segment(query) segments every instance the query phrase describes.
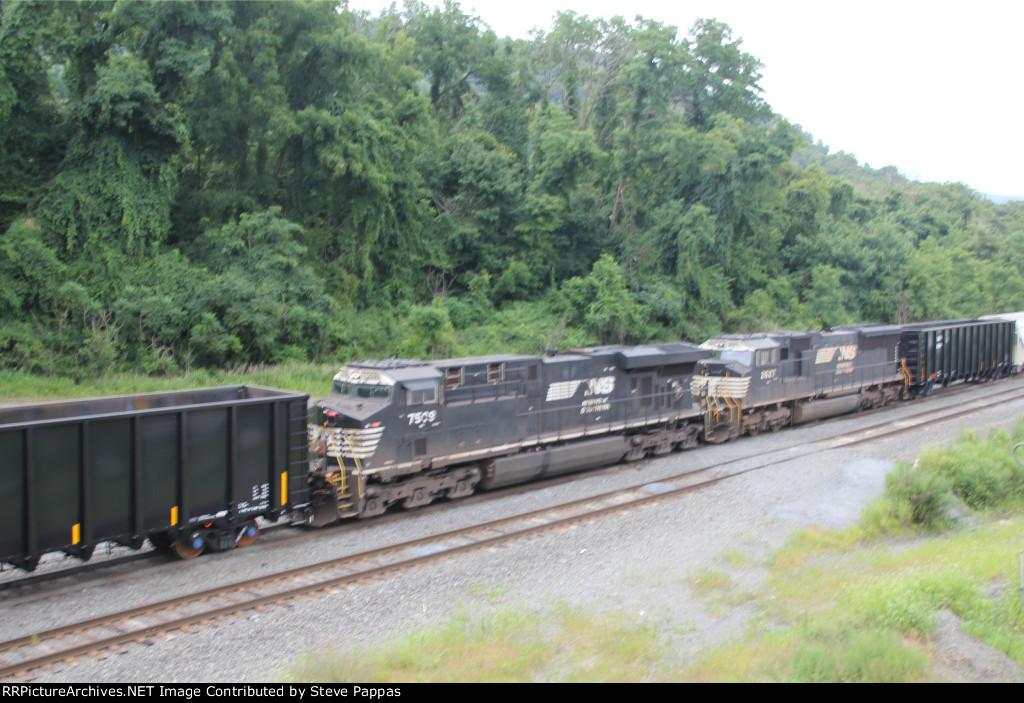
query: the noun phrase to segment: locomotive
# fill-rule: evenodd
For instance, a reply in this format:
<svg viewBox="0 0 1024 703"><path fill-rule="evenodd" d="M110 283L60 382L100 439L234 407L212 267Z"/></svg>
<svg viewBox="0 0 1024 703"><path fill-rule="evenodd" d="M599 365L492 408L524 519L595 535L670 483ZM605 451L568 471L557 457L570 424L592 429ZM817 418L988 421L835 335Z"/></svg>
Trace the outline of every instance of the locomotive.
<svg viewBox="0 0 1024 703"><path fill-rule="evenodd" d="M928 394L936 385L997 378L1018 371L1024 359L1024 314L1012 317L896 325L854 325L825 330L720 335L698 346L685 343L598 346L536 356L510 354L428 361L398 359L350 362L335 375L331 395L310 404L305 394L248 386L158 393L0 408L0 561L31 571L44 553L60 551L87 560L98 543L113 542L137 548L147 539L188 559L204 551L244 546L255 540L261 519L319 526L343 519L375 516L393 506L414 507L592 467L658 455Z"/></svg>
<svg viewBox="0 0 1024 703"><path fill-rule="evenodd" d="M696 363L708 355L703 349L683 342L635 347L602 346L540 357L504 355L431 361L396 360L356 362L343 367L334 378L332 395L315 403L311 427L314 450L319 443L323 456L313 467L309 524L320 525L340 518L376 516L398 502L406 508L425 505L438 498L458 498L480 489L502 487L577 470L696 446L701 433L699 409L693 401L690 381Z"/></svg>

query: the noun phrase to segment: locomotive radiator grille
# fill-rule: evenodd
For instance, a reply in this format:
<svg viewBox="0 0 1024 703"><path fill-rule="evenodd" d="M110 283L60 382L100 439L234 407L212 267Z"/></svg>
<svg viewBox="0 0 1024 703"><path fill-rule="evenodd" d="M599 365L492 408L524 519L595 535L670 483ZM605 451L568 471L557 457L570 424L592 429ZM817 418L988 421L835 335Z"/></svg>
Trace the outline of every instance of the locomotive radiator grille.
<svg viewBox="0 0 1024 703"><path fill-rule="evenodd" d="M746 395L750 384L750 377L744 377L694 376L692 380L692 392L695 397L701 397L705 396L719 398L743 399Z"/></svg>
<svg viewBox="0 0 1024 703"><path fill-rule="evenodd" d="M327 443L328 454L351 459L364 459L372 457L386 428L382 425L377 427L364 429L348 428L324 428L322 431Z"/></svg>

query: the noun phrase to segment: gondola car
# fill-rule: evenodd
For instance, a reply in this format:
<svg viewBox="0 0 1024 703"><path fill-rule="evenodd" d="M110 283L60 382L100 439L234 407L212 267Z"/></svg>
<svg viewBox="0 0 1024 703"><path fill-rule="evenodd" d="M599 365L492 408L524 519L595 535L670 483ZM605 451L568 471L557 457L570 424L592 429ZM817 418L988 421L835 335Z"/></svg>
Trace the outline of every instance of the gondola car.
<svg viewBox="0 0 1024 703"><path fill-rule="evenodd" d="M1015 339L1012 357L1012 366L1016 371L1024 367L1024 312L1014 312L995 315L982 316L981 320L1008 320L1014 322L1014 335Z"/></svg>
<svg viewBox="0 0 1024 703"><path fill-rule="evenodd" d="M253 386L233 386L3 407L0 411L0 560L31 571L44 553L59 551L87 560L99 543L112 542L138 548L147 538L187 559L205 550L247 545L257 538L259 518L275 520L308 501L306 423L308 395Z"/></svg>
<svg viewBox="0 0 1024 703"><path fill-rule="evenodd" d="M909 386L918 394L923 395L939 384L946 386L957 381L976 381L1002 377L1014 369L1014 352L1017 340L1013 319L1002 317L993 319L975 319L917 323L903 326L900 353L905 360Z"/></svg>

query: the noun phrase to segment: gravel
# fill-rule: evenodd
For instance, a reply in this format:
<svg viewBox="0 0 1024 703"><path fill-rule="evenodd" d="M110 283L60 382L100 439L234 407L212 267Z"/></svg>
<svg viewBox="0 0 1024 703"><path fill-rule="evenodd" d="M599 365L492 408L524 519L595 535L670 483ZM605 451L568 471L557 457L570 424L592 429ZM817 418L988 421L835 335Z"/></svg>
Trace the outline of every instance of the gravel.
<svg viewBox="0 0 1024 703"><path fill-rule="evenodd" d="M712 606L688 587L688 578L705 568L729 571L737 587L750 592L765 587L766 560L798 526L842 527L856 521L864 504L881 494L885 473L899 460L912 460L923 447L949 440L964 429L1007 425L1024 412L1023 400L910 434L833 450L823 441L814 454L798 447L840 432L901 418L919 410L922 404L901 405L878 414L855 416L596 472L572 482L497 500L464 505L458 509L411 515L389 522L371 522L323 530L304 540L266 544L203 557L187 564L167 563L43 598L0 593L0 638L5 639L187 591L393 543L636 483L654 482L680 471L736 460L734 467L763 466L784 456L793 458L695 493L593 523L544 535L260 612L127 647L122 653L32 673L36 682L269 682L285 677L297 659L327 649L373 644L407 629L444 622L455 613L478 612L497 606L529 606L554 602L626 614L640 621L653 619L679 635L671 643L680 661L689 660L717 643L742 635L758 611L751 602L732 607ZM943 619L935 651L946 675L961 680L1011 680L1022 675L1015 663L992 669L978 663L990 653ZM981 386L957 397L927 400L928 409L962 404L965 397L982 398L990 387ZM981 649L966 654L966 641Z"/></svg>

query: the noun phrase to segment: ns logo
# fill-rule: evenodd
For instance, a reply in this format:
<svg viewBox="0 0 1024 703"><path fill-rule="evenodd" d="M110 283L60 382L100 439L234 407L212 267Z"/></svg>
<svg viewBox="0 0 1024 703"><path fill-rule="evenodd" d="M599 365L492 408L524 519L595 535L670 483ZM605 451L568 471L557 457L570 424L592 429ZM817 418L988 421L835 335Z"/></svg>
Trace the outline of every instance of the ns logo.
<svg viewBox="0 0 1024 703"><path fill-rule="evenodd" d="M581 380L577 380L554 382L549 385L546 397L546 402L567 400L575 396L580 386L585 384L584 397L588 397L600 395L609 395L614 391L615 381L615 376L605 376Z"/></svg>
<svg viewBox="0 0 1024 703"><path fill-rule="evenodd" d="M856 344L852 345L847 345L838 347L839 357L839 361L851 361L856 358L858 349Z"/></svg>
<svg viewBox="0 0 1024 703"><path fill-rule="evenodd" d="M584 394L585 396L604 395L610 394L614 391L615 380L615 376L604 376L606 377L593 378L586 380L587 388Z"/></svg>

